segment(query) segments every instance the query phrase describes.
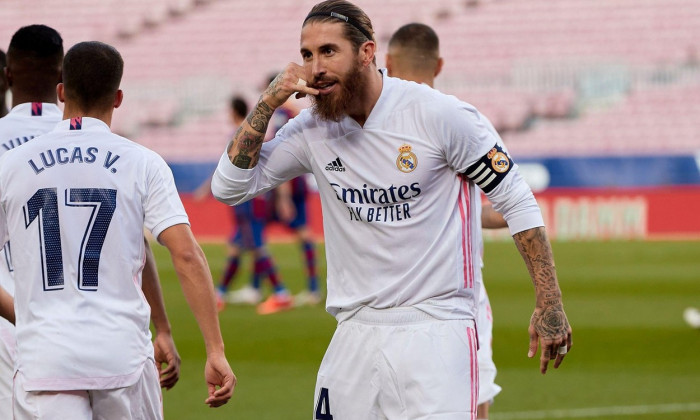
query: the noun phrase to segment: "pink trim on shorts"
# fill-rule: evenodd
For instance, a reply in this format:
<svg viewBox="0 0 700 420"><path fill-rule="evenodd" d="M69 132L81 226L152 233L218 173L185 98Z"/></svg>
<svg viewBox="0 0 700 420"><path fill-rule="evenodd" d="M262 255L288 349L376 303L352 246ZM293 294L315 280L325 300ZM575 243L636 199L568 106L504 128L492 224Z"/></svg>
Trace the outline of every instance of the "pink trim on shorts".
<svg viewBox="0 0 700 420"><path fill-rule="evenodd" d="M475 420L477 415L478 395L479 376L478 367L476 335L474 328L468 327L467 330L467 336L469 348L470 360L470 376L471 382L470 386L471 392L471 404L470 408L471 412L471 419Z"/></svg>

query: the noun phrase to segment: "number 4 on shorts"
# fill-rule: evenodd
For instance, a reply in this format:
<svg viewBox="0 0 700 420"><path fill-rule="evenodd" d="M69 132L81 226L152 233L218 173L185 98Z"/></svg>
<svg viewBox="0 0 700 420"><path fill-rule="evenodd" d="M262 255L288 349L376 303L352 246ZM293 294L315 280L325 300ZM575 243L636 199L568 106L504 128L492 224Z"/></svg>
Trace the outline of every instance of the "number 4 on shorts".
<svg viewBox="0 0 700 420"><path fill-rule="evenodd" d="M315 420L333 420L333 416L330 411L329 392L327 388L321 388L316 406L315 413Z"/></svg>

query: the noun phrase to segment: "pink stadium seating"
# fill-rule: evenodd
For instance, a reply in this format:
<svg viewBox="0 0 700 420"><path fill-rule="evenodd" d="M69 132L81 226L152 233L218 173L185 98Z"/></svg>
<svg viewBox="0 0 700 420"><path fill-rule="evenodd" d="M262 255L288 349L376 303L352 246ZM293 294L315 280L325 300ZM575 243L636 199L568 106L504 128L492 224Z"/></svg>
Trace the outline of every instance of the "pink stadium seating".
<svg viewBox="0 0 700 420"><path fill-rule="evenodd" d="M700 150L700 127L691 115L700 115L700 85L670 88L649 89L632 92L626 97L603 108L588 110L574 121L558 120L545 120L532 130L505 133L504 138L511 153L517 156L610 155L620 156L638 154L650 155L659 154L692 154Z"/></svg>
<svg viewBox="0 0 700 420"><path fill-rule="evenodd" d="M383 66L388 39L395 29L409 21L419 21L432 25L439 34L446 64L436 87L477 105L501 131L512 153L521 156L572 154L613 154L686 153L700 150L700 129L691 116L700 110L700 67L680 70L686 61L700 61L700 3L696 0L525 0L430 0L356 0L372 17L379 45L378 64ZM217 159L229 130L225 110L229 96L235 91L254 101L269 73L298 58L299 31L304 16L317 0L250 1L246 0L60 0L61 7L48 7L38 0L5 0L0 11L0 46L6 47L13 32L21 25L46 22L63 34L67 47L80 40L97 39L114 44L127 62L123 84L127 99L115 118L115 129L163 154L170 160ZM581 82L593 72L613 75L622 81L617 92L588 92Z"/></svg>

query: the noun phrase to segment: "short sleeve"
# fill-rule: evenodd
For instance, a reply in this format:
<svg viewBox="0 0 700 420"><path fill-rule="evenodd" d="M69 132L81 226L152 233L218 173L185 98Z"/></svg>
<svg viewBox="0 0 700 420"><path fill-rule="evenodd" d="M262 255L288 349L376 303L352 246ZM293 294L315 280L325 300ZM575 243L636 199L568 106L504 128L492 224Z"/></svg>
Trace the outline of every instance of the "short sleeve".
<svg viewBox="0 0 700 420"><path fill-rule="evenodd" d="M176 188L172 172L163 159L156 155L148 162L147 179L147 192L144 205L145 213L144 225L153 235L156 238L166 229L177 224L189 224L189 220Z"/></svg>
<svg viewBox="0 0 700 420"><path fill-rule="evenodd" d="M446 158L449 164L456 172L465 174L486 192L494 188L498 183L512 169L512 161L509 157L500 137L493 127L489 120L471 105L457 100L453 100L442 107L440 112L442 120L449 122L443 131L443 137Z"/></svg>
<svg viewBox="0 0 700 420"><path fill-rule="evenodd" d="M456 172L460 173L480 188L494 205L495 210L502 213L512 234L528 229L544 225L540 209L529 187L517 170L517 166L513 161L500 137L489 120L469 104L459 102L441 111L447 116L450 123L444 134L444 143L446 159Z"/></svg>

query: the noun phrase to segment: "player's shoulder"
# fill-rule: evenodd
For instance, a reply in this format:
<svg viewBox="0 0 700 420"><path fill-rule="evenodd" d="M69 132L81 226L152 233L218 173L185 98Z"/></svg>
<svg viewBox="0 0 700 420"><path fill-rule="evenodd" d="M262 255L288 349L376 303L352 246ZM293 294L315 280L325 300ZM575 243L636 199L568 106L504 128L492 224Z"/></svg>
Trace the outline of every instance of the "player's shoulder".
<svg viewBox="0 0 700 420"><path fill-rule="evenodd" d="M114 153L118 153L124 156L128 156L132 159L135 158L144 160L149 167L153 165L167 165L163 157L157 152L141 144L115 133L110 133L111 135L109 141L102 143L104 148L108 148Z"/></svg>
<svg viewBox="0 0 700 420"><path fill-rule="evenodd" d="M387 94L390 98L390 107L396 109L413 109L423 114L428 113L443 113L448 110L454 110L471 107L471 105L465 103L454 96L446 94L425 84L418 83L387 76L384 81L387 85Z"/></svg>
<svg viewBox="0 0 700 420"><path fill-rule="evenodd" d="M3 138L9 135L11 135L18 130L22 123L16 114L10 113L0 119L0 138Z"/></svg>

